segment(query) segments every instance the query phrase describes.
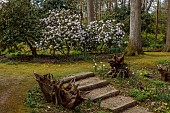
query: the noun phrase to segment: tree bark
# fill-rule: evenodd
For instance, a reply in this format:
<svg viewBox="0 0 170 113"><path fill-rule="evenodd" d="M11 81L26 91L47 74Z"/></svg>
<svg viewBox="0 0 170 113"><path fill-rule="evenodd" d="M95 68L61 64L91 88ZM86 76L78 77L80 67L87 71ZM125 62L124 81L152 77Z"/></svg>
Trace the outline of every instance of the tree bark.
<svg viewBox="0 0 170 113"><path fill-rule="evenodd" d="M88 23L90 23L90 22L95 20L94 17L94 7L93 0L87 0L87 5L88 19Z"/></svg>
<svg viewBox="0 0 170 113"><path fill-rule="evenodd" d="M166 42L166 47L165 45L166 50L164 51L170 52L170 0L168 0L168 16L167 25L167 29Z"/></svg>
<svg viewBox="0 0 170 113"><path fill-rule="evenodd" d="M25 40L29 47L32 53L32 57L33 55L34 57L38 55L37 54L36 47L33 47L31 43L29 42L27 38L25 38Z"/></svg>
<svg viewBox="0 0 170 113"><path fill-rule="evenodd" d="M154 0L150 0L150 1L146 9L145 8L145 12L148 12Z"/></svg>
<svg viewBox="0 0 170 113"><path fill-rule="evenodd" d="M130 8L131 6L130 15L130 34L128 46L125 51L126 54L131 56L134 55L142 54L143 52L142 47L141 32L141 0L130 0Z"/></svg>
<svg viewBox="0 0 170 113"><path fill-rule="evenodd" d="M115 11L117 9L118 5L117 1L118 2L117 0L114 1L115 7Z"/></svg>
<svg viewBox="0 0 170 113"><path fill-rule="evenodd" d="M157 40L158 30L158 26L159 14L159 0L157 0L156 15L156 25L155 38L155 48L156 46Z"/></svg>
<svg viewBox="0 0 170 113"><path fill-rule="evenodd" d="M83 3L82 2L84 1L80 0L80 23L82 26L83 20Z"/></svg>

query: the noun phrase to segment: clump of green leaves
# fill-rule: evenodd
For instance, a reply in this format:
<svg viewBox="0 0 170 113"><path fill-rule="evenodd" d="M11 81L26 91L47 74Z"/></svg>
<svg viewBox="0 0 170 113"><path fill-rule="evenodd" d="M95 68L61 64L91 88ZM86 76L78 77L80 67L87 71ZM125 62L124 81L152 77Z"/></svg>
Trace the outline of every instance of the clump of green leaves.
<svg viewBox="0 0 170 113"><path fill-rule="evenodd" d="M31 89L27 92L27 97L24 101L24 104L30 107L35 108L39 108L41 104L45 103L45 101L42 96L41 93L40 88L39 87L35 87Z"/></svg>
<svg viewBox="0 0 170 113"><path fill-rule="evenodd" d="M142 76L146 76L151 74L151 72L145 69L141 69L143 70L137 70L137 74Z"/></svg>
<svg viewBox="0 0 170 113"><path fill-rule="evenodd" d="M146 100L147 99L149 94L147 94L149 93L143 90L133 89L135 90L130 90L129 95L133 97L135 97L136 100L141 101L141 102Z"/></svg>
<svg viewBox="0 0 170 113"><path fill-rule="evenodd" d="M86 101L86 107L89 108L92 106L92 102L90 98L89 97Z"/></svg>
<svg viewBox="0 0 170 113"><path fill-rule="evenodd" d="M17 65L21 62L10 61L5 63L8 65Z"/></svg>
<svg viewBox="0 0 170 113"><path fill-rule="evenodd" d="M101 101L103 100L99 99L97 102L98 107L101 108Z"/></svg>
<svg viewBox="0 0 170 113"><path fill-rule="evenodd" d="M170 105L169 107L168 103L162 102L162 105L155 109L156 112L163 113L169 113L170 111Z"/></svg>
<svg viewBox="0 0 170 113"><path fill-rule="evenodd" d="M167 65L170 65L170 60L161 59L155 62L158 64Z"/></svg>
<svg viewBox="0 0 170 113"><path fill-rule="evenodd" d="M105 64L102 62L99 63L101 64L98 64L94 61L96 60L93 60L94 64L93 66L94 72L94 73L98 73L104 80L104 76L107 75L108 71L108 69L107 69Z"/></svg>

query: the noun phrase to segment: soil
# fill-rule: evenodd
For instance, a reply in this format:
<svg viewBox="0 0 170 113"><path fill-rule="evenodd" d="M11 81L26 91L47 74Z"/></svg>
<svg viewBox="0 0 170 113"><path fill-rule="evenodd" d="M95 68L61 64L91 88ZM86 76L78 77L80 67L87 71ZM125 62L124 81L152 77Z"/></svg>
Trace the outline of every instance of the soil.
<svg viewBox="0 0 170 113"><path fill-rule="evenodd" d="M23 100L25 99L27 90L29 90L32 86L33 88L33 84L29 84L33 82L30 82L30 78L32 79L31 77L27 76L29 77L22 77L20 76L16 77L16 76L14 77L2 75L0 75L0 107L1 105L0 109L1 113L24 113L26 109L28 109L27 107L23 105Z"/></svg>

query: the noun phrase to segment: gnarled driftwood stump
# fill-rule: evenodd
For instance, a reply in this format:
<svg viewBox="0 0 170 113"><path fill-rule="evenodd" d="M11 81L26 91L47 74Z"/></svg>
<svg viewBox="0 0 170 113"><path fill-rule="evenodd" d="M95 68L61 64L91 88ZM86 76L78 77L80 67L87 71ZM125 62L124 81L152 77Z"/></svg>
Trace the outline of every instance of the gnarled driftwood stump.
<svg viewBox="0 0 170 113"><path fill-rule="evenodd" d="M131 74L126 64L125 62L124 64L124 55L123 54L120 56L114 55L112 59L110 59L108 63L110 64L110 68L111 66L109 73L108 71L108 75L111 75L113 77L118 77L116 76L121 77L126 77L126 78L130 77Z"/></svg>
<svg viewBox="0 0 170 113"><path fill-rule="evenodd" d="M158 65L158 70L161 74L161 80L166 81L170 81L170 69L169 71L170 67L170 66L168 66Z"/></svg>
<svg viewBox="0 0 170 113"><path fill-rule="evenodd" d="M40 75L36 73L34 73L34 74L39 85L45 99L48 103L52 102L56 104L61 105L69 109L74 109L74 108L85 100L84 95L79 89L78 91L78 85L75 84L75 79L72 79L70 82L66 83L65 83L60 80L56 80L54 79L52 74Z"/></svg>

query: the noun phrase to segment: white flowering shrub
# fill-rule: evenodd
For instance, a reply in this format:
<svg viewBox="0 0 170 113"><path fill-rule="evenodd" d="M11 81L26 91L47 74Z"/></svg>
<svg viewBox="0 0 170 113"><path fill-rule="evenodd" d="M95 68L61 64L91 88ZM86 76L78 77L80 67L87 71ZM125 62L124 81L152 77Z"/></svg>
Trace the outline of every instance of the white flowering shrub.
<svg viewBox="0 0 170 113"><path fill-rule="evenodd" d="M119 23L117 24L116 25L114 20L109 20L105 21L102 20L98 21L94 21L90 23L87 27L87 33L85 33L87 37L88 38L82 38L85 40L81 40L79 44L81 45L79 46L86 45L86 49L91 50L95 50L95 51L99 50L103 50L104 47L109 48L113 47L117 48L121 46L123 42L123 40L122 42L124 35L125 37L125 33L122 28L123 26L123 24Z"/></svg>
<svg viewBox="0 0 170 113"><path fill-rule="evenodd" d="M72 13L70 10L66 10L62 9L64 10L55 10L49 11L48 17L41 19L41 22L43 27L42 32L43 37L39 42L36 42L37 47L43 47L41 48L51 49L55 51L59 51L64 54L69 54L71 50L77 48L83 52L83 51L90 52L98 52L104 49L104 48L119 47L123 43L122 40L125 34L123 30L122 29L123 25L119 23L117 25L114 20L110 20L104 21L103 20L91 22L90 24L86 26L80 24L80 16L77 14Z"/></svg>
<svg viewBox="0 0 170 113"><path fill-rule="evenodd" d="M52 49L57 50L63 53L64 54L69 54L70 51L78 41L81 35L80 34L81 30L81 26L79 20L79 15L75 14L73 14L70 10L66 10L62 9L64 10L50 10L49 13L48 17L41 19L42 24L44 27L42 31L43 37L44 38L40 41L39 46Z"/></svg>

